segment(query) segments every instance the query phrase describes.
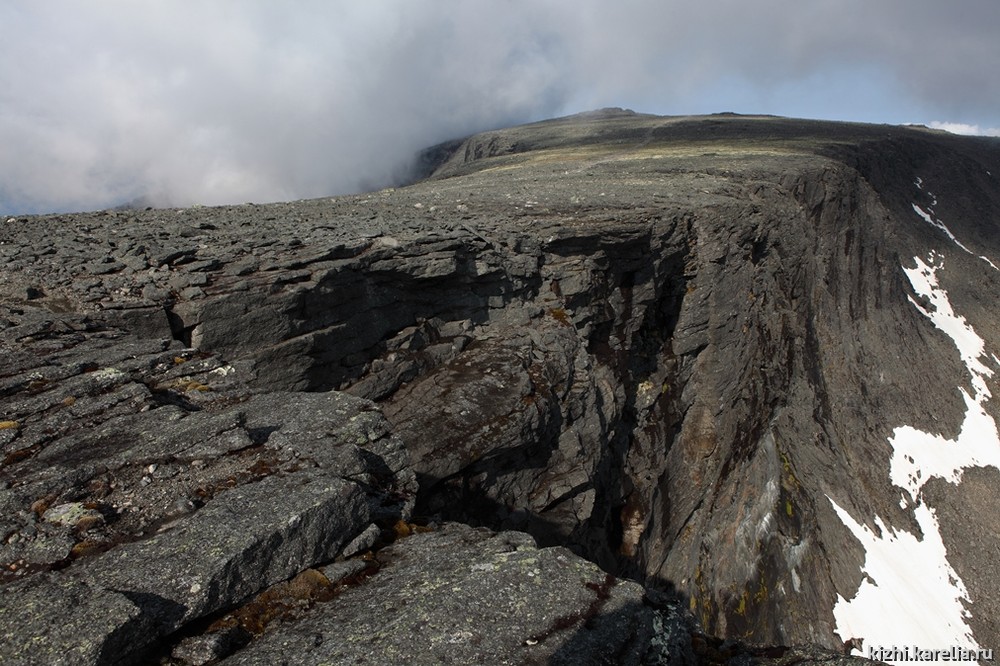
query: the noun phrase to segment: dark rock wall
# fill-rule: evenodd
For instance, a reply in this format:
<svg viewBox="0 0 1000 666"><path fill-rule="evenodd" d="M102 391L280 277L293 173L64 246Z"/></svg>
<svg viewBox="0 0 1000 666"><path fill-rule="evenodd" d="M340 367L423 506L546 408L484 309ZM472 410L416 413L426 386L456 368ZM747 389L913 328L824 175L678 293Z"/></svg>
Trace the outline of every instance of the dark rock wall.
<svg viewBox="0 0 1000 666"><path fill-rule="evenodd" d="M910 419L911 387L925 384L917 369L899 358L898 339L915 355L942 355L933 339L912 338L920 316L905 306L907 291L892 240L900 224L857 170L818 159L777 179L763 173L728 179L721 197L697 209L673 212L633 210L611 223L548 221L522 233L474 222L429 234L381 236L352 249L353 255L306 265L299 281L213 296L175 308L192 327L191 344L232 357L252 359L259 386L316 390L338 388L379 401L414 457L424 512L501 528L526 529L546 543L567 544L610 569L680 589L708 631L772 643L838 643L829 615L838 592L846 596L861 560L825 497L832 493L865 516L893 501L877 495L875 480L888 463L887 424ZM956 395L944 390L931 401L941 413L962 407Z"/></svg>
<svg viewBox="0 0 1000 666"><path fill-rule="evenodd" d="M227 291L175 307L197 347L253 361L259 387L313 390L337 388L378 401L415 458L423 511L498 528L526 529L547 544L567 544L603 566L682 591L707 631L765 642L838 644L830 613L837 593L850 597L862 559L826 498L827 494L863 515L886 514L903 526L910 523L878 480L888 466L890 424L943 422L962 408L959 396L947 386L961 381L961 366L937 366L936 375L955 379L928 386L926 374L900 355L900 340L911 357L955 357L946 342L924 333L924 322L908 304L897 238L912 226L889 191L888 202L857 169L840 162L813 158L780 175L758 170L730 174L700 206L680 210L635 208L608 220L544 219L521 232L479 219L418 235L411 229L367 240L330 257L287 265L267 290Z"/></svg>

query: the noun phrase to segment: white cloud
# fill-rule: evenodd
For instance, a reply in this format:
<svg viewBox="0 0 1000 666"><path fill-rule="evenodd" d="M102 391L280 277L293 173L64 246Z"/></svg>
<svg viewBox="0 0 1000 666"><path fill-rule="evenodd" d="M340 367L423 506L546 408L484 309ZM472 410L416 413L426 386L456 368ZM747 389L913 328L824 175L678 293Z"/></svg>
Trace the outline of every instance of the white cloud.
<svg viewBox="0 0 1000 666"><path fill-rule="evenodd" d="M94 208L149 194L180 204L255 201L333 194L379 184L392 176L413 152L432 143L483 129L609 105L624 105L659 113L726 110L781 113L788 99L815 100L793 106L796 114L830 117L829 101L867 95L858 83L852 91L851 68L866 67L865 81L890 80L894 94L911 94L921 103L920 115L971 118L1000 109L1000 40L995 39L996 0L967 0L961 12L943 13L932 0L815 0L811 2L713 0L695 4L671 0L508 0L497 2L384 0L364 3L330 0L277 4L260 0L149 0L140 4L129 0L7 0L0 5L6 56L0 65L0 211ZM864 119L894 123L918 113L870 109ZM833 92L821 87L832 69L838 72Z"/></svg>
<svg viewBox="0 0 1000 666"><path fill-rule="evenodd" d="M955 134L966 135L1000 137L1000 128L996 127L983 128L978 125L952 122L933 121L928 123L928 127L945 131Z"/></svg>

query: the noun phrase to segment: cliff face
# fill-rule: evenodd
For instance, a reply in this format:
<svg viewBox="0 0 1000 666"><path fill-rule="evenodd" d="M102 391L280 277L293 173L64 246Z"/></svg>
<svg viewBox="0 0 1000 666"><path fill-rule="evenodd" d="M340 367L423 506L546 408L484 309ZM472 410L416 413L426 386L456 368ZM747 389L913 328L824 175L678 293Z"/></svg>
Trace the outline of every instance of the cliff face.
<svg viewBox="0 0 1000 666"><path fill-rule="evenodd" d="M151 614L133 594L121 615L169 637L192 618L227 609L264 586L336 557L358 553L418 524L458 522L531 534L552 567L583 557L618 576L678 594L707 633L755 644L839 646L855 636L871 644L988 647L1000 640L1000 592L990 577L1000 549L993 492L1000 455L992 396L1000 335L991 295L999 285L1000 149L995 141L956 138L917 129L737 117L665 118L608 111L479 135L427 153L428 179L407 187L354 197L272 205L7 220L4 229L5 350L3 443L7 542L0 553L20 594L36 594L64 578L110 595L106 570L129 548L119 476L136 475L133 502L156 524L179 501L196 532L214 509L270 484L293 505L302 474L318 474L346 510L333 540L320 529L277 565L246 565L239 576L204 573L223 595L164 594L178 610ZM653 625L633 588L615 587L587 569L583 595L537 596L541 605L565 598L571 623L513 629L518 648L574 660L585 643L566 638L587 615L604 617L621 660L641 659ZM307 532L280 527L307 509L290 506L272 528L261 516L249 519L261 541L291 543ZM442 549L502 571L493 546L458 547L449 526L437 538ZM49 508L73 504L101 516L57 528ZM393 580L392 562L420 561L423 546L403 540L381 576ZM936 626L906 616L910 604L932 606ZM161 465L182 465L168 483L153 478ZM32 575L57 563L67 571ZM323 500L306 493L303 508ZM900 558L915 565L898 575Z"/></svg>

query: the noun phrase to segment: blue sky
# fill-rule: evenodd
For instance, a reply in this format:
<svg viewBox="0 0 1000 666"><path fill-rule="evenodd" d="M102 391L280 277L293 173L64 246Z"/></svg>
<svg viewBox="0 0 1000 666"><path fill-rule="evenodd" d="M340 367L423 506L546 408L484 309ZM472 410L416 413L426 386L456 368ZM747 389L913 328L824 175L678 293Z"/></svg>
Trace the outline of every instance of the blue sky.
<svg viewBox="0 0 1000 666"><path fill-rule="evenodd" d="M728 111L885 123L924 123L961 131L1000 134L1000 3L995 0L782 0L681 2L674 0L399 0L345 1L172 0L5 0L0 6L5 55L0 68L0 214L100 209L143 196L163 205L259 202L346 193L386 183L421 147L475 131L611 105L664 115Z"/></svg>

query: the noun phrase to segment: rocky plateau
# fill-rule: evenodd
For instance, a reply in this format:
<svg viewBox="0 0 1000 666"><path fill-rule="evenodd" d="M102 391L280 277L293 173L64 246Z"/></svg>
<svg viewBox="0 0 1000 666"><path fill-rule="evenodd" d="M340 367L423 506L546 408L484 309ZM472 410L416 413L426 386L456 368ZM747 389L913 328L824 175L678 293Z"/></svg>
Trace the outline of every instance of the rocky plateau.
<svg viewBox="0 0 1000 666"><path fill-rule="evenodd" d="M4 664L737 664L848 663L869 655L868 646L1000 648L1000 447L996 371L1000 369L1000 141L901 127L740 116L662 117L606 110L470 136L424 152L413 184L366 194L276 204L19 217L0 220L0 649Z"/></svg>

